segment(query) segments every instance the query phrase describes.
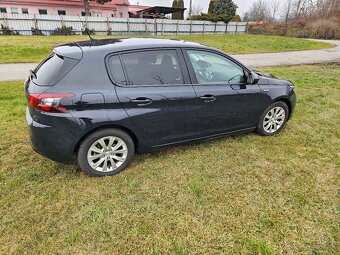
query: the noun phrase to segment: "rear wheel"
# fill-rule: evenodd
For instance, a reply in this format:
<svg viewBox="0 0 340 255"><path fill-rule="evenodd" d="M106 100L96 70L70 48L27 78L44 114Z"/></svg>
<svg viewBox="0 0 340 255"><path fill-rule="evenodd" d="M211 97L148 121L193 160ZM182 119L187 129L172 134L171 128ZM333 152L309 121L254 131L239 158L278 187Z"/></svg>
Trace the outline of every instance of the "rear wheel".
<svg viewBox="0 0 340 255"><path fill-rule="evenodd" d="M133 139L128 134L121 130L117 129L104 129L96 132L88 136L82 143L78 152L78 164L83 172L91 176L108 176L116 174L125 169L131 162L135 151Z"/></svg>
<svg viewBox="0 0 340 255"><path fill-rule="evenodd" d="M264 112L261 116L257 128L257 133L264 136L271 136L276 134L281 131L284 127L287 121L289 113L289 111L288 107L284 102L278 101L269 106Z"/></svg>

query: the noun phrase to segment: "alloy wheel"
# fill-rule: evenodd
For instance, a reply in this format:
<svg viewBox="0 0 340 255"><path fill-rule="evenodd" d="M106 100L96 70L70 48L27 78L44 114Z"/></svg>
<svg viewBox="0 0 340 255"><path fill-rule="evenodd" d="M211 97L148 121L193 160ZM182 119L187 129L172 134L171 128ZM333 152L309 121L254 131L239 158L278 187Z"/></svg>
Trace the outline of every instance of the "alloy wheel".
<svg viewBox="0 0 340 255"><path fill-rule="evenodd" d="M128 149L126 144L121 138L114 136L108 136L99 139L92 144L89 149L87 155L87 160L90 166L95 170L101 172L108 172L112 171L116 169L124 163L127 157L128 153Z"/></svg>
<svg viewBox="0 0 340 255"><path fill-rule="evenodd" d="M273 133L277 131L281 128L285 121L286 113L283 107L279 106L277 106L268 111L263 120L263 129L268 133Z"/></svg>

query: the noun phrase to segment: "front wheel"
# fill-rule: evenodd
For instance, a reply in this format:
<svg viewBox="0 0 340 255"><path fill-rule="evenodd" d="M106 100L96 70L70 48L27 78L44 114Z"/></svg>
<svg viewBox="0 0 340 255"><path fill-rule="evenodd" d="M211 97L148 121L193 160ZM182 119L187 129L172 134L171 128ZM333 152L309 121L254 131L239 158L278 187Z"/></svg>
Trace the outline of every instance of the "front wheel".
<svg viewBox="0 0 340 255"><path fill-rule="evenodd" d="M262 114L257 127L257 133L264 136L271 136L276 134L281 131L284 127L286 123L288 118L289 112L288 106L283 102L279 101L272 104L265 110L263 114Z"/></svg>
<svg viewBox="0 0 340 255"><path fill-rule="evenodd" d="M123 131L118 129L103 129L105 130L100 130L88 136L82 143L79 148L78 155L78 164L80 168L85 174L98 177L114 175L125 169L129 165L132 160L135 150L133 141L129 135Z"/></svg>

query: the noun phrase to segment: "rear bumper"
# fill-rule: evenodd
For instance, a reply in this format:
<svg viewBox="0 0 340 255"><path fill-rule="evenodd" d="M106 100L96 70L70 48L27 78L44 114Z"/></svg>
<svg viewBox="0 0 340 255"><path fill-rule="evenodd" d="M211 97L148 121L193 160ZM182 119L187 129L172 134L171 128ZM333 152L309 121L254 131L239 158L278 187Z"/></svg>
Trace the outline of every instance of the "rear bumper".
<svg viewBox="0 0 340 255"><path fill-rule="evenodd" d="M71 132L64 131L57 127L41 124L33 120L31 116L28 108L26 108L26 119L28 126L29 135L31 143L33 150L45 157L57 162L64 163L68 164L73 162L73 152L74 138Z"/></svg>

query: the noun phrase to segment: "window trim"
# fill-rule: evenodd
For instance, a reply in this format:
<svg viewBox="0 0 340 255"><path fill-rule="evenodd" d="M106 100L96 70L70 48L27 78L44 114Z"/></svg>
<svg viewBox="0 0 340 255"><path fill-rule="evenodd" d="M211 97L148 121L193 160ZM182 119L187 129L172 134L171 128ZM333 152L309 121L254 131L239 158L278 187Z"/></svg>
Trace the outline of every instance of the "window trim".
<svg viewBox="0 0 340 255"><path fill-rule="evenodd" d="M40 15L48 15L48 10L46 9L38 9L39 16ZM46 11L46 14L41 14L40 11Z"/></svg>
<svg viewBox="0 0 340 255"><path fill-rule="evenodd" d="M21 8L21 10L22 14L29 14L29 9L27 8ZM24 12L25 9L25 13ZM26 12L27 10L27 13Z"/></svg>
<svg viewBox="0 0 340 255"><path fill-rule="evenodd" d="M19 14L19 8L17 7L10 7L10 14ZM16 9L16 12L13 12L13 9Z"/></svg>
<svg viewBox="0 0 340 255"><path fill-rule="evenodd" d="M66 10L57 10L58 16L65 16L68 14L66 14ZM59 12L64 12L65 14L59 14Z"/></svg>
<svg viewBox="0 0 340 255"><path fill-rule="evenodd" d="M191 82L193 86L216 86L237 85L252 85L247 82L248 83L229 83L221 84L217 83L205 84L199 84L193 67L188 53L188 50L200 51L205 52L216 54L226 58L241 68L242 68L246 76L246 72L250 73L252 71L247 68L247 67L243 65L239 62L226 54L220 51L207 48L184 47L182 50L188 70L190 76Z"/></svg>
<svg viewBox="0 0 340 255"><path fill-rule="evenodd" d="M192 86L189 75L189 71L186 65L183 54L181 50L181 48L175 47L161 47L159 48L146 48L120 51L113 53L108 54L105 58L105 62L106 70L110 79L114 86L122 87L127 88L150 87L172 87L177 86L175 87L188 86ZM165 51L167 50L172 50L176 51L176 55L177 55L179 67L180 67L184 83L182 84L173 84L145 85L125 85L117 84L114 79L109 67L109 61L110 57L117 55L119 55L119 57L123 70L126 81L128 82L128 76L126 70L125 65L122 59L122 55L125 54L138 52L153 51Z"/></svg>

